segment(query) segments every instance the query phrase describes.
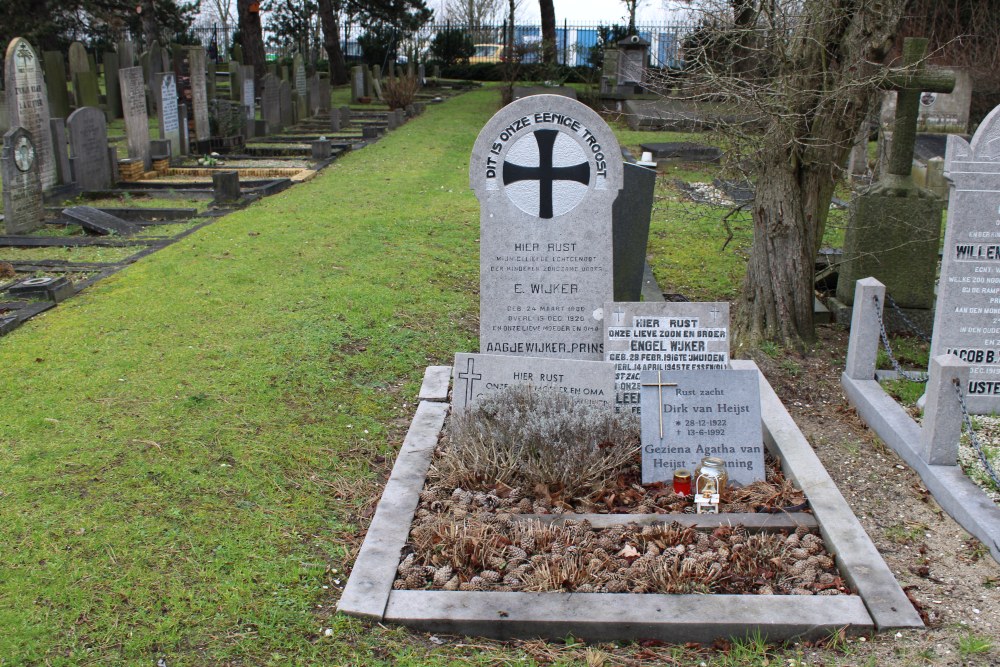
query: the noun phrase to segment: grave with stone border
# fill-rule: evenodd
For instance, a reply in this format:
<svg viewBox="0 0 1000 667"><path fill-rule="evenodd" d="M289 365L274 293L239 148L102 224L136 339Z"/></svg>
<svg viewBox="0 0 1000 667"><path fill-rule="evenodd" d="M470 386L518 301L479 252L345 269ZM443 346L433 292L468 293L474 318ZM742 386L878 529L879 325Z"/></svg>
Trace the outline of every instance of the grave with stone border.
<svg viewBox="0 0 1000 667"><path fill-rule="evenodd" d="M590 109L562 97L533 96L504 107L483 129L473 149L469 178L480 202L481 294L488 293L480 305L482 354L458 354L453 367L428 367L416 412L340 600L340 612L426 631L506 638L579 638L597 641L638 639L709 642L722 637L746 637L757 632L769 641L825 637L844 628L851 633L923 626L918 616L813 451L766 380L751 361L730 362L734 371L745 373L758 384L760 416L755 426L742 424L742 434L752 433L779 461L786 475L807 495L813 516L732 514L724 515L571 515L600 528L635 522L642 525L679 519L702 530L740 524L763 530L794 530L804 525L818 531L855 595L821 596L728 595L408 590L393 586L424 481L450 409L461 410L484 393L512 383L553 386L566 393L610 402L614 376L613 362L602 362L602 323L612 291L612 203L622 187L620 151L607 126ZM516 520L562 520L529 513ZM577 271L545 271L545 267L576 266Z"/></svg>

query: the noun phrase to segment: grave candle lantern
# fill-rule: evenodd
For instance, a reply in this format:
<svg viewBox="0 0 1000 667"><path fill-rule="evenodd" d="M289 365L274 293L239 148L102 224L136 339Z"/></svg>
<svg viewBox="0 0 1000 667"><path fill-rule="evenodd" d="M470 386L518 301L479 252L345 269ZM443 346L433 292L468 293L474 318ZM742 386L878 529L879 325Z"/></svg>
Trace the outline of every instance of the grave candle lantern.
<svg viewBox="0 0 1000 667"><path fill-rule="evenodd" d="M690 496L692 492L692 485L691 472L682 468L675 470L673 478L673 489L676 494L682 496Z"/></svg>

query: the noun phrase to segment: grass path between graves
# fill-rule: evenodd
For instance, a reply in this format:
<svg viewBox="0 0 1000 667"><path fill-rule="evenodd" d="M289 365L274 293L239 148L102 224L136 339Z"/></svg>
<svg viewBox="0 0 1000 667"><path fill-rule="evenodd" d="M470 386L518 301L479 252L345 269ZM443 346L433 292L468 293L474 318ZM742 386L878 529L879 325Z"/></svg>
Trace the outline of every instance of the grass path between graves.
<svg viewBox="0 0 1000 667"><path fill-rule="evenodd" d="M455 351L476 349L478 205L468 188L467 158L478 129L496 109L496 93L482 92L455 99L403 127L376 145L340 160L318 178L238 212L112 277L0 340L0 564L0 665L154 664L161 655L168 665L370 663L376 651L415 652L400 631L367 631L362 623L332 616L334 602L369 499L376 495L411 416L424 366L449 362Z"/></svg>

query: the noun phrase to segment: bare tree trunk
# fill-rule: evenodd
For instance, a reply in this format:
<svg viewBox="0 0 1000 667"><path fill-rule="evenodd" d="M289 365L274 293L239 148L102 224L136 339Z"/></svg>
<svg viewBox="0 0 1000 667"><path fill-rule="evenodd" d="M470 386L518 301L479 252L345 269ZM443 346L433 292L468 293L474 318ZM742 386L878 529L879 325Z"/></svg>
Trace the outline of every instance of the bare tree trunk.
<svg viewBox="0 0 1000 667"><path fill-rule="evenodd" d="M255 86L259 86L265 74L265 56L260 15L259 11L250 12L251 4L258 4L251 0L237 0L237 4L241 39L245 61L254 68Z"/></svg>
<svg viewBox="0 0 1000 667"><path fill-rule="evenodd" d="M541 20L542 44L542 59L545 64L554 64L556 61L556 20L553 0L539 0Z"/></svg>
<svg viewBox="0 0 1000 667"><path fill-rule="evenodd" d="M141 0L140 6L142 10L141 15L141 22L143 31L143 35L146 45L150 45L155 41L159 41L159 29L156 14L155 4L153 0ZM159 58L159 53L154 55Z"/></svg>
<svg viewBox="0 0 1000 667"><path fill-rule="evenodd" d="M339 86L348 82L348 78L346 64L340 41L340 27L339 22L340 0L319 0L319 11L323 27L324 41L324 47L328 55L331 83Z"/></svg>

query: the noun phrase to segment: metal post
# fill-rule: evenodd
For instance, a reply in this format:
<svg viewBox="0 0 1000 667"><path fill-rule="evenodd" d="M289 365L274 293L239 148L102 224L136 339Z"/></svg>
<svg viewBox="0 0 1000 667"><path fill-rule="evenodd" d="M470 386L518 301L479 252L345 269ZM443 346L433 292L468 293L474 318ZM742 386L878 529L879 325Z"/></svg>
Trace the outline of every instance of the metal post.
<svg viewBox="0 0 1000 667"><path fill-rule="evenodd" d="M563 49L562 58L562 65L568 65L567 56L568 25L567 21L564 17Z"/></svg>
<svg viewBox="0 0 1000 667"><path fill-rule="evenodd" d="M962 410L955 384L957 382L963 390L967 386L970 372L968 364L951 353L934 357L930 363L919 452L924 461L932 465L956 465L963 417Z"/></svg>
<svg viewBox="0 0 1000 667"><path fill-rule="evenodd" d="M845 372L848 377L855 380L870 380L874 378L875 366L880 334L876 307L880 313L884 304L885 286L875 278L869 277L857 281L856 286Z"/></svg>

